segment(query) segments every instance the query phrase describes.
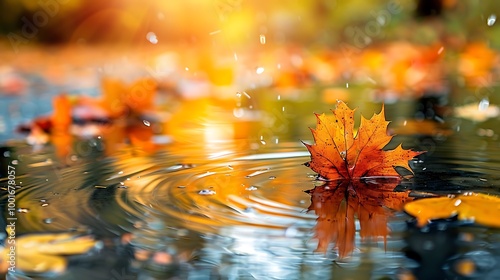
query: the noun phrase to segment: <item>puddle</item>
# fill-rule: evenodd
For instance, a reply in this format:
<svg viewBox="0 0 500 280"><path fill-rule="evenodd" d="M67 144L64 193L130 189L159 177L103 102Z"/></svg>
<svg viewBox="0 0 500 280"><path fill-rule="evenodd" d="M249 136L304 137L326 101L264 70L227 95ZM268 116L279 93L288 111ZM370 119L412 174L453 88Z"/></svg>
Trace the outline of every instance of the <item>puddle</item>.
<svg viewBox="0 0 500 280"><path fill-rule="evenodd" d="M271 279L307 279L336 277L354 279L394 279L419 266L411 257L418 253L426 259L440 261L449 275L467 274L489 276L500 272L493 264L499 261L498 230L475 227L444 226L424 232L407 229L406 222L411 219L400 211L384 210L379 218L372 218L373 210L368 220L360 220L364 205L361 201L355 214L341 214L351 218L352 232L324 218L345 202L333 202L326 196L312 196L305 191L314 189L329 193L323 182L318 182L310 169L302 164L310 159L302 143L288 141L272 147L261 146L256 148L248 143L231 142L214 144L210 148L172 144L163 147L153 155L138 155L130 148L106 157L99 149L87 157L80 157L68 166L59 161L50 150L33 154L25 144L18 144L2 150L4 164L17 159L17 179L19 186L16 198L16 235L37 232L73 232L81 235L90 234L103 243L102 248L92 250L85 255L70 256L66 272L49 277L55 279L71 279L77 275L86 279L163 279L176 276L182 279ZM427 136L398 136L392 143L404 142L406 148L423 149L430 151L411 163L415 176L391 187L401 191L452 193L471 191L499 194L500 147L495 138L478 135L471 127L470 132L455 133L445 137ZM432 255L443 248L456 248L447 256ZM433 272L436 268L426 262L419 271L425 275L427 269ZM427 247L411 247L424 241ZM20 279L32 279L27 275L17 274ZM446 236L450 244L445 244L440 235ZM346 209L351 209L352 201L347 203ZM352 241L352 248L345 250ZM323 212L317 208L326 207Z"/></svg>

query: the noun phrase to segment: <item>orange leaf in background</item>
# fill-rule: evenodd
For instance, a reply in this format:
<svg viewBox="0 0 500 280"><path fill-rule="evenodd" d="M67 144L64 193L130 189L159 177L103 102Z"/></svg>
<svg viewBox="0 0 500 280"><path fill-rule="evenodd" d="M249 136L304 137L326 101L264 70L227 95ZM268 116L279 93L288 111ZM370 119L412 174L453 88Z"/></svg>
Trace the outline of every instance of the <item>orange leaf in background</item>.
<svg viewBox="0 0 500 280"><path fill-rule="evenodd" d="M496 227L500 227L500 199L499 197L476 193L467 194L445 197L426 198L417 200L409 203L404 206L404 210L409 214L415 217L419 226L425 226L431 220L449 218L458 215L458 220L471 221L485 226Z"/></svg>
<svg viewBox="0 0 500 280"><path fill-rule="evenodd" d="M375 115L369 120L362 117L360 126L356 137L354 133L354 112L343 101L338 101L337 109L332 110L333 115L317 114L317 124L316 129L311 129L315 141L314 145L304 143L311 155L311 161L305 164L324 178L332 180L337 179L359 179L364 177L381 176L400 176L394 168L398 166L403 167L411 171L407 161L424 152L417 152L410 150L404 150L400 145L395 149L387 151L382 150L393 137L387 134L387 126L389 122L385 120L383 106L380 113Z"/></svg>
<svg viewBox="0 0 500 280"><path fill-rule="evenodd" d="M135 113L141 114L154 108L154 99L157 87L156 82L150 78L139 79L132 84L128 85L119 80L108 78L102 80L102 88L103 94L102 101L102 105L112 117L117 117L122 116L127 113L127 109Z"/></svg>
<svg viewBox="0 0 500 280"><path fill-rule="evenodd" d="M360 225L359 235L363 239L383 238L386 243L386 238L389 233L387 225L389 218L392 214L391 210L402 210L404 204L413 199L408 196L409 192L392 192L400 180L386 180L375 183L364 183L360 181L343 181L337 182L327 182L325 185L316 187L314 189L307 191L311 196L311 204L308 210L313 211L317 216L316 237L319 241L317 250L323 252L327 250L330 243L334 243L341 258L345 257L351 253L355 246L355 215L358 218Z"/></svg>

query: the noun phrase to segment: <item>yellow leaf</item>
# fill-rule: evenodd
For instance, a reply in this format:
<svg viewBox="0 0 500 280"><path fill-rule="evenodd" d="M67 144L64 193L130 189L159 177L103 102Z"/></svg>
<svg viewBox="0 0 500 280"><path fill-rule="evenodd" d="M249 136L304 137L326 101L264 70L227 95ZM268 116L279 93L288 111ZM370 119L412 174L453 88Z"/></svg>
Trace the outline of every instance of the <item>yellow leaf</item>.
<svg viewBox="0 0 500 280"><path fill-rule="evenodd" d="M500 227L500 199L499 197L476 193L467 193L467 194L445 197L427 198L414 201L409 203L404 206L404 210L409 214L415 217L419 226L425 226L430 220L450 218L457 215L459 220L466 221L472 221L478 224L491 227Z"/></svg>

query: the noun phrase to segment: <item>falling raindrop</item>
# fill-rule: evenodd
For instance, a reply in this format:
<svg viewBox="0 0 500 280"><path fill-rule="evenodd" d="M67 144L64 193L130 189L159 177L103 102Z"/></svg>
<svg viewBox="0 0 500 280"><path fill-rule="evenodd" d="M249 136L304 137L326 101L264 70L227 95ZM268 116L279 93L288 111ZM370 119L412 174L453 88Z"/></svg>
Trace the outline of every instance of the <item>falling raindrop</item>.
<svg viewBox="0 0 500 280"><path fill-rule="evenodd" d="M146 36L147 40L151 43L153 44L157 44L158 42L158 40L156 34L153 32L148 32Z"/></svg>
<svg viewBox="0 0 500 280"><path fill-rule="evenodd" d="M235 61L238 61L238 57L236 53L234 53L234 57Z"/></svg>
<svg viewBox="0 0 500 280"><path fill-rule="evenodd" d="M246 97L249 99L251 99L251 97L247 92L243 91L243 93L245 96Z"/></svg>
<svg viewBox="0 0 500 280"><path fill-rule="evenodd" d="M18 208L17 211L19 213L28 213L29 211L29 209L27 208Z"/></svg>
<svg viewBox="0 0 500 280"><path fill-rule="evenodd" d="M47 218L42 221L46 224L51 224L53 222L53 218Z"/></svg>
<svg viewBox="0 0 500 280"><path fill-rule="evenodd" d="M201 190L197 193L200 195L208 196L210 195L214 195L217 193L213 190L208 189L205 189Z"/></svg>
<svg viewBox="0 0 500 280"><path fill-rule="evenodd" d="M18 160L13 160L12 163L13 165L17 165L18 164Z"/></svg>
<svg viewBox="0 0 500 280"><path fill-rule="evenodd" d="M260 142L262 145L266 145L267 144L265 140L261 139L263 140L260 140Z"/></svg>
<svg viewBox="0 0 500 280"><path fill-rule="evenodd" d="M260 37L260 43L262 44L266 44L266 39L265 35L261 34Z"/></svg>
<svg viewBox="0 0 500 280"><path fill-rule="evenodd" d="M256 73L258 74L262 74L264 71L265 70L264 67L259 67L256 69Z"/></svg>
<svg viewBox="0 0 500 280"><path fill-rule="evenodd" d="M487 25L489 26L493 26L495 24L496 20L496 15L493 14L489 16L487 20Z"/></svg>
<svg viewBox="0 0 500 280"><path fill-rule="evenodd" d="M149 121L145 120L143 120L143 123L144 125L149 127L151 125Z"/></svg>
<svg viewBox="0 0 500 280"><path fill-rule="evenodd" d="M244 112L243 108L239 107L238 108L234 108L233 110L233 114L236 118L240 118L243 117L244 113Z"/></svg>
<svg viewBox="0 0 500 280"><path fill-rule="evenodd" d="M46 207L50 204L46 203L43 203L42 202L41 207Z"/></svg>

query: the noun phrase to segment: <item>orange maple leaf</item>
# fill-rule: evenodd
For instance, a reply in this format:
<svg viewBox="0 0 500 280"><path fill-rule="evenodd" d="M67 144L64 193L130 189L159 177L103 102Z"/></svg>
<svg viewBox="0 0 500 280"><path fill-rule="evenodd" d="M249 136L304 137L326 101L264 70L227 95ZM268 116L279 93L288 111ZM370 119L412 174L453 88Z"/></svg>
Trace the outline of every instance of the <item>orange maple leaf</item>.
<svg viewBox="0 0 500 280"><path fill-rule="evenodd" d="M388 123L385 119L383 105L380 113L375 115L369 120L361 116L361 123L357 135L354 135L354 112L343 101L338 101L337 108L332 111L334 115L316 114L317 120L316 130L311 128L315 144L311 145L304 143L311 155L311 161L305 164L323 178L332 180L339 179L358 179L366 177L384 176L382 177L400 176L394 167L399 166L411 170L408 161L422 153L415 151L403 149L401 145L392 150L384 151L383 148L389 143L392 138L387 132Z"/></svg>

